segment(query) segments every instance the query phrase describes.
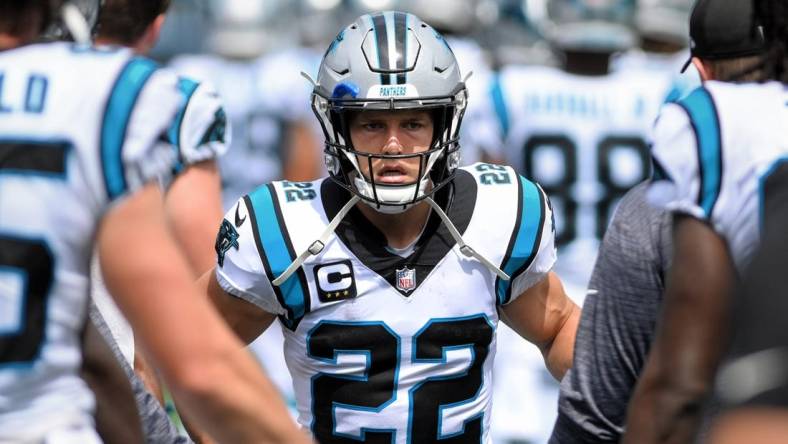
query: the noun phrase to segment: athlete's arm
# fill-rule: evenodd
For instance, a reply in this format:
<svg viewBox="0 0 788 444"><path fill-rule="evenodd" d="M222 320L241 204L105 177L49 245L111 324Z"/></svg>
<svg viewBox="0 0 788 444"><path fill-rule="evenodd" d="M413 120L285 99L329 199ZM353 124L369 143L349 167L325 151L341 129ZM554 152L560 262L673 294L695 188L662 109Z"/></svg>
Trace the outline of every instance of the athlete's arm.
<svg viewBox="0 0 788 444"><path fill-rule="evenodd" d="M217 227L222 220L223 212L221 205L221 179L216 161L212 159L190 165L176 177L172 185L167 191L165 203L168 219L179 245L184 252L193 271L195 279L212 267L216 259L213 244Z"/></svg>
<svg viewBox="0 0 788 444"><path fill-rule="evenodd" d="M546 277L523 293L515 300L501 309L501 318L510 327L524 338L538 346L544 357L546 365L553 376L560 381L567 370L571 367L576 333L580 317L580 309L565 293L559 278L554 272L549 272Z"/></svg>
<svg viewBox="0 0 788 444"><path fill-rule="evenodd" d="M143 347L154 362L188 416L200 423L215 439L225 442L306 442L306 438L298 431L273 385L263 374L261 369L195 288L189 268L167 228L161 192L155 184L149 184L108 210L98 231L98 246L107 287L130 322Z"/></svg>
<svg viewBox="0 0 788 444"><path fill-rule="evenodd" d="M207 294L214 305L225 321L235 333L244 343L249 344L262 334L273 322L276 316L263 310L251 303L228 293L221 288L216 278L215 270L211 269L198 280L198 286L203 294Z"/></svg>
<svg viewBox="0 0 788 444"><path fill-rule="evenodd" d="M626 432L623 443L691 443L700 423L703 402L712 387L716 370L728 342L728 323L731 289L735 282L736 272L729 255L726 242L705 223L695 218L676 214L674 218L674 247L673 260L654 343L628 409Z"/></svg>

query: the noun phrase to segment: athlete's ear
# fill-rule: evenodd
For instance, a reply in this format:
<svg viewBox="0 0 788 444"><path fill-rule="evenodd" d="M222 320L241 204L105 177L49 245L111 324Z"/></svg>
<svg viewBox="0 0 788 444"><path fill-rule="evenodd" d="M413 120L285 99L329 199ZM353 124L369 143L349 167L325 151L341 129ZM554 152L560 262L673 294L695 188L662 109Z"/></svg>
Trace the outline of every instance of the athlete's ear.
<svg viewBox="0 0 788 444"><path fill-rule="evenodd" d="M692 57L692 63L695 67L699 73L702 81L704 82L710 80L714 80L712 76L712 72L709 66L701 59L697 57Z"/></svg>
<svg viewBox="0 0 788 444"><path fill-rule="evenodd" d="M137 43L135 49L138 54L147 54L156 44L159 38L166 16L165 14L159 14L149 26Z"/></svg>

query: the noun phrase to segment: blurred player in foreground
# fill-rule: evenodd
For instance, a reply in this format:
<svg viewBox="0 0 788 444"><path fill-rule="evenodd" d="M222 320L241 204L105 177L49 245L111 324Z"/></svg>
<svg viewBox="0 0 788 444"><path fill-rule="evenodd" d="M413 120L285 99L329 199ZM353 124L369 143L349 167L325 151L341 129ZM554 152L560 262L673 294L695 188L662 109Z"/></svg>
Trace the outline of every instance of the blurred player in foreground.
<svg viewBox="0 0 788 444"><path fill-rule="evenodd" d="M414 15L391 11L364 15L342 30L325 53L312 96L314 109L325 131L328 178L306 183L274 182L245 195L227 214L217 240L218 266L201 281L237 333L246 341L251 341L278 319L285 337L285 354L294 382L300 423L321 443L357 440L372 442L432 442L439 438L490 443L491 377L499 319L541 348L547 367L558 380L569 366L579 308L566 297L559 279L550 271L555 260L550 204L540 188L508 168L484 163L458 169L459 132L467 97L456 59L441 35Z"/></svg>
<svg viewBox="0 0 788 444"><path fill-rule="evenodd" d="M187 411L218 439L234 442L252 442L264 439L290 441L299 437L273 387L204 300L193 289L190 270L167 226L159 183L167 179L174 164L171 147L157 142L161 133L168 127L180 101L173 76L127 50L99 49L67 43L32 43L60 9L60 2L3 0L0 4L0 72L2 76L0 128L2 214L10 216L0 221L0 289L7 304L0 339L0 440L97 443L91 412L95 400L77 374L81 356L78 336L85 323L89 283L89 258L96 240L102 259L106 283L141 336L141 341Z"/></svg>
<svg viewBox="0 0 788 444"><path fill-rule="evenodd" d="M173 232L188 260L195 278L211 268L214 255L212 245L216 228L222 216L221 197L221 181L215 159L226 150L226 117L217 94L210 85L182 77L178 81L178 89L182 96L182 102L165 137L178 157L174 169L175 179L166 194L165 207ZM145 55L157 42L170 1L151 1L141 4L124 0L103 0L98 16L98 33L95 40L98 45L119 45L129 47L137 54ZM163 405L163 396L158 377L146 358L135 347L133 331L112 300L101 280L100 271L97 266L93 271L92 297L96 305L91 307L91 313L97 306L100 313L90 314L101 330L109 330L106 339L115 342L114 347L122 353L117 357L126 368L131 365L159 402ZM136 394L142 418L143 430L147 439L154 440L160 434L171 434L176 431L170 424L163 408L150 401L148 392L139 390L143 386L132 378L132 385L138 389Z"/></svg>
<svg viewBox="0 0 788 444"><path fill-rule="evenodd" d="M692 59L704 79L712 79L726 71L734 78L761 73L771 82L732 84L709 80L683 100L665 107L656 125L653 153L654 170L649 192L649 200L673 213L673 259L654 343L629 407L625 443L690 442L698 431L702 417L704 402L710 393L719 363L727 347L730 331L730 295L737 278L745 269L758 245L760 235L773 229L771 213L785 203L788 145L785 129L788 125L788 112L785 85L786 9L783 1L755 1L757 12L750 23L744 23L741 17L753 17L749 3L738 1L713 0L698 2L692 17L693 52L700 60ZM713 52L718 46L709 42L725 41L724 51L732 51L766 34L766 52L732 66L704 60L706 51Z"/></svg>
<svg viewBox="0 0 788 444"><path fill-rule="evenodd" d="M643 183L627 193L619 205L603 240L591 280L578 333L574 365L562 382L559 415L551 441L557 443L618 441L624 431L626 408L651 346L672 255L669 211L654 207L647 202L647 184ZM738 3L744 10L717 7L720 0L703 0L693 15L691 31L696 42L695 59L701 68L714 66L720 81L744 80L759 77L758 71L740 79L726 73L753 61L764 50L762 40L750 38L750 21L746 0ZM738 30L736 47L731 47L729 34L708 34L705 23L724 23L730 33Z"/></svg>
<svg viewBox="0 0 788 444"><path fill-rule="evenodd" d="M716 393L723 404L724 409L711 434L710 442L714 444L730 444L746 442L756 442L760 444L778 444L784 442L788 432L788 331L785 327L788 300L785 296L788 285L788 275L785 271L788 263L788 230L783 229L788 225L788 195L783 194L780 206L770 214L777 229L764 233L759 250L749 267L742 286L737 293L734 303L733 339L730 359L722 366L718 375Z"/></svg>

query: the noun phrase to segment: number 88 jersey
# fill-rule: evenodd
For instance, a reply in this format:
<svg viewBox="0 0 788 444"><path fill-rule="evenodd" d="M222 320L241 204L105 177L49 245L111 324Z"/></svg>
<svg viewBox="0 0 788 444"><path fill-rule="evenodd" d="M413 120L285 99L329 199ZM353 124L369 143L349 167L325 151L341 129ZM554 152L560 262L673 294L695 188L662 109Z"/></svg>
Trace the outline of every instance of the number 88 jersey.
<svg viewBox="0 0 788 444"><path fill-rule="evenodd" d="M555 261L550 205L538 186L516 175L510 167L480 164L458 170L453 182L435 196L468 244L512 277L505 282L476 259L462 255L445 226L433 214L413 252L404 258L386 249L385 238L354 208L328 239L322 252L309 258L280 288L270 284L318 237L350 196L331 180L304 183L276 182L246 195L225 217L216 244L219 260L216 272L218 282L227 293L252 303L269 312L279 314L285 341L285 357L294 382L300 424L312 431L319 443L367 442L405 443L453 442L490 443L491 373L496 346L499 305L508 303L545 277Z"/></svg>
<svg viewBox="0 0 788 444"><path fill-rule="evenodd" d="M618 72L603 76L579 76L549 67L527 66L509 66L501 71L492 91L497 113L502 123L506 161L524 176L541 184L553 203L556 220L556 241L560 252L557 268L569 294L577 300L582 300L600 241L617 202L627 190L647 177L649 172L648 133L670 85L669 76L634 70Z"/></svg>

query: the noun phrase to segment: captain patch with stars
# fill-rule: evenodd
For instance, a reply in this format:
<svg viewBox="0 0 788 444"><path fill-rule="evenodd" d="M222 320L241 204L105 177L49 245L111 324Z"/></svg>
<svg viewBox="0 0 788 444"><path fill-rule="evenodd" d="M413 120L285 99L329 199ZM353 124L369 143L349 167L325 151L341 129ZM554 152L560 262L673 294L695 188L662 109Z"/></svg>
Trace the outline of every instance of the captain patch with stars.
<svg viewBox="0 0 788 444"><path fill-rule="evenodd" d="M352 264L349 260L343 260L341 261L317 265L313 269L318 291L318 297L320 301L326 303L339 301L354 298L357 294Z"/></svg>

